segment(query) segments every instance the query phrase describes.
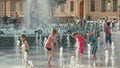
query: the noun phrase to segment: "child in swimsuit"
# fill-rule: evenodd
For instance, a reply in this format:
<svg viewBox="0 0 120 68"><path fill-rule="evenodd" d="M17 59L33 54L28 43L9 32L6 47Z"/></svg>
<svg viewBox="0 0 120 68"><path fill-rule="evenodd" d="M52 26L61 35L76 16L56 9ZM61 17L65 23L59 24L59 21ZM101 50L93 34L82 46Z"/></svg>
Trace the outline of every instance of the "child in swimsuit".
<svg viewBox="0 0 120 68"><path fill-rule="evenodd" d="M20 46L18 47L22 49L23 56L24 58L24 62L26 67L29 65L28 62L29 48L29 45L26 39L26 37L24 34L20 35L20 40L21 40L23 44Z"/></svg>
<svg viewBox="0 0 120 68"><path fill-rule="evenodd" d="M48 65L51 65L51 63L50 63L54 53L53 49L54 51L54 44L55 42L57 45L57 40L55 39L57 34L57 30L55 29L53 29L51 33L48 37L47 42L46 40L45 47L47 48L49 57L48 58Z"/></svg>
<svg viewBox="0 0 120 68"><path fill-rule="evenodd" d="M74 44L77 44L79 48L80 60L81 63L82 59L85 47L84 45L85 41L85 38L81 35L76 32L75 32L73 33L72 34L73 38L77 39L76 40L76 43Z"/></svg>

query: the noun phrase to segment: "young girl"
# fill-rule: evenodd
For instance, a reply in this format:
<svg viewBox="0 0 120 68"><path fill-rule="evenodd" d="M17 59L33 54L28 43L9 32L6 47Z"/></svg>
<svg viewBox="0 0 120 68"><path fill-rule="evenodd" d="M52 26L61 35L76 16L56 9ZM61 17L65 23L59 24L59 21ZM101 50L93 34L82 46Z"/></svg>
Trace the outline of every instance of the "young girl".
<svg viewBox="0 0 120 68"><path fill-rule="evenodd" d="M75 44L79 45L79 51L80 57L80 61L81 63L82 59L85 47L84 48L85 38L84 37L76 32L72 33L73 39L74 37L76 39L76 43Z"/></svg>
<svg viewBox="0 0 120 68"><path fill-rule="evenodd" d="M27 63L29 62L28 61L29 49L29 45L26 39L26 37L24 34L20 35L20 40L24 43L20 46L18 47L22 49L22 50L24 61L26 68L27 68L27 66L31 65Z"/></svg>
<svg viewBox="0 0 120 68"><path fill-rule="evenodd" d="M92 47L92 52L94 60L96 60L96 53L98 46L98 41L96 37L95 37L93 32L89 32L91 33L89 35Z"/></svg>
<svg viewBox="0 0 120 68"><path fill-rule="evenodd" d="M58 44L57 43L57 40L55 39L57 34L57 30L55 29L53 29L47 40L45 44L46 49L47 48L49 56L48 59L48 65L51 65L51 63L50 63L54 53L54 43Z"/></svg>

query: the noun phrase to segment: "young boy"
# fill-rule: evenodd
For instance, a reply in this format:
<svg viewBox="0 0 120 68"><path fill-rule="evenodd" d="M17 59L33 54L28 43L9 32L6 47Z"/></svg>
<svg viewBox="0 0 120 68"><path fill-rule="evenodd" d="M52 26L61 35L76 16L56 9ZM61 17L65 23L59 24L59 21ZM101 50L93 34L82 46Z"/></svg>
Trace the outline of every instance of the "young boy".
<svg viewBox="0 0 120 68"><path fill-rule="evenodd" d="M96 53L98 46L98 41L96 37L95 37L93 32L89 32L91 33L89 35L92 48L92 52L94 60L96 60Z"/></svg>
<svg viewBox="0 0 120 68"><path fill-rule="evenodd" d="M81 35L76 32L72 33L73 39L74 37L76 39L76 43L74 43L79 45L79 51L80 57L80 61L81 63L82 59L85 47L84 45L85 41L85 38Z"/></svg>
<svg viewBox="0 0 120 68"><path fill-rule="evenodd" d="M52 58L54 54L54 43L58 44L57 43L57 40L55 39L57 35L57 30L55 29L53 29L47 40L45 44L46 49L47 48L49 56L48 59L48 65L52 66L51 65L51 63L50 63Z"/></svg>

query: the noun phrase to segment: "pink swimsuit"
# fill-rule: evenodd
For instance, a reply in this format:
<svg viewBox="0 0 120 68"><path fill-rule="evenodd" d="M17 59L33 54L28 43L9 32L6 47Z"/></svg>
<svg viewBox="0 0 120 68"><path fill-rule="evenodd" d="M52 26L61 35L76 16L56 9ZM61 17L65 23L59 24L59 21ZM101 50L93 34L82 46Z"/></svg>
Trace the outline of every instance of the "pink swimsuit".
<svg viewBox="0 0 120 68"><path fill-rule="evenodd" d="M53 46L53 40L54 40L56 36L51 34L50 34L45 44L46 48L52 48ZM51 42L50 43L50 41L51 41Z"/></svg>
<svg viewBox="0 0 120 68"><path fill-rule="evenodd" d="M84 50L85 46L84 48L85 38L83 36L79 35L76 37L76 40L79 44L79 53L84 53Z"/></svg>

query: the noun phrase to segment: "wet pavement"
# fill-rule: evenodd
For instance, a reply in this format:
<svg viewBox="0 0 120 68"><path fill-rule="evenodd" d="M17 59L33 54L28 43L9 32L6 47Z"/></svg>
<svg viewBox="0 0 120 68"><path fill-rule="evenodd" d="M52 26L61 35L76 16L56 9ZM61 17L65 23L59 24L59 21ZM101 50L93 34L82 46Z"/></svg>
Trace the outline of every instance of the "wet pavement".
<svg viewBox="0 0 120 68"><path fill-rule="evenodd" d="M25 68L23 64L22 55L23 54L17 54L15 49L2 49L4 48L0 49L0 68ZM100 42L101 46L100 44L98 51L97 52L97 60L95 61L96 63L96 67L93 67L93 64L94 62L91 54L90 59L90 68L105 68L105 53L104 53L107 48L109 51L109 57L108 68L112 68L111 60L110 58L111 54L111 50L109 45L108 45L103 42L104 41L104 37L102 34L100 38ZM44 54L46 54L43 48L33 48L35 49L31 49L30 52L29 60L33 62L34 66L34 68L49 68L47 64L47 56ZM113 40L115 47L115 54L114 58L115 62L114 68L118 68L120 67L119 63L120 65L120 45L119 47L120 41L119 43L120 38L119 35L120 37L120 32L113 32L112 35ZM64 64L64 68L69 68L70 61L70 57L73 56L75 56L75 48L64 48L63 52ZM52 66L51 68L62 68L59 65L59 48L56 48L55 51L54 58L53 56L52 62ZM87 48L87 46L84 54L82 63L78 65L79 67L77 68L89 68L88 65L88 61Z"/></svg>

